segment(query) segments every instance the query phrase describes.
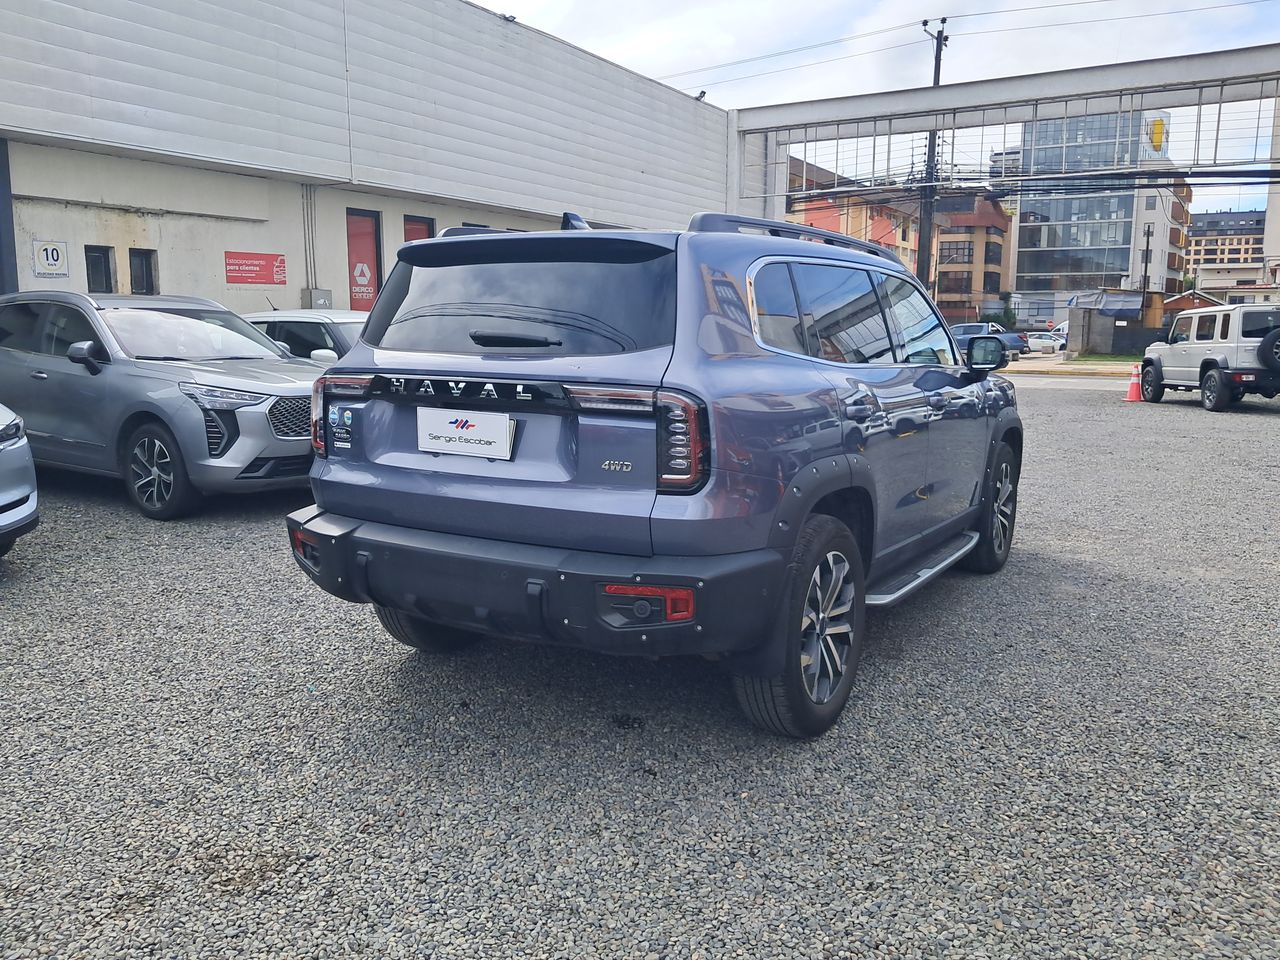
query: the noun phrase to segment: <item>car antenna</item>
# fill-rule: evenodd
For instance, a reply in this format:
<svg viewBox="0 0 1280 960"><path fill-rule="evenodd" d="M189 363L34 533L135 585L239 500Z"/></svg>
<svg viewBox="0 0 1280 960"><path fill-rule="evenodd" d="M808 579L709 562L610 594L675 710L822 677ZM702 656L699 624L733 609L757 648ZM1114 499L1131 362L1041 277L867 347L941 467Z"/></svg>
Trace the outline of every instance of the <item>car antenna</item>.
<svg viewBox="0 0 1280 960"><path fill-rule="evenodd" d="M278 312L278 308L274 305L268 296L264 294L264 299L266 299L271 308L273 312Z"/></svg>

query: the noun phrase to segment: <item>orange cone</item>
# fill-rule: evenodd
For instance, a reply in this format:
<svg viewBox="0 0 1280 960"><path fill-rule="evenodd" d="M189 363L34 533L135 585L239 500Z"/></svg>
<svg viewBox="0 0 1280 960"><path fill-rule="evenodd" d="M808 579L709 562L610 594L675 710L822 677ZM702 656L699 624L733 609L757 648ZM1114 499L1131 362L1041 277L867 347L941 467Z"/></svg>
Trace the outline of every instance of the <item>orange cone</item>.
<svg viewBox="0 0 1280 960"><path fill-rule="evenodd" d="M1132 368L1127 394L1124 400L1127 402L1137 402L1142 401L1140 374L1141 368L1141 364L1134 364Z"/></svg>

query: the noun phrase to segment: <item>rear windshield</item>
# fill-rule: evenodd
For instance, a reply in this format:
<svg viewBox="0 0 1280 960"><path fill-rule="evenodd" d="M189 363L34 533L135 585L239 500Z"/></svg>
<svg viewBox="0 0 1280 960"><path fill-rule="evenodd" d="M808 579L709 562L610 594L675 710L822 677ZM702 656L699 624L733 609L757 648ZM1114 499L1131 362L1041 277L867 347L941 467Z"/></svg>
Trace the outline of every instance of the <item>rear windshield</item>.
<svg viewBox="0 0 1280 960"><path fill-rule="evenodd" d="M1262 338L1272 331L1280 328L1280 309L1271 308L1271 309L1242 310L1242 318L1241 337L1246 338Z"/></svg>
<svg viewBox="0 0 1280 960"><path fill-rule="evenodd" d="M660 244L619 239L574 237L531 240L429 242L404 250L372 312L364 339L372 345L390 349L460 354L553 355L584 355L625 353L667 345L673 342L675 319L675 253Z"/></svg>

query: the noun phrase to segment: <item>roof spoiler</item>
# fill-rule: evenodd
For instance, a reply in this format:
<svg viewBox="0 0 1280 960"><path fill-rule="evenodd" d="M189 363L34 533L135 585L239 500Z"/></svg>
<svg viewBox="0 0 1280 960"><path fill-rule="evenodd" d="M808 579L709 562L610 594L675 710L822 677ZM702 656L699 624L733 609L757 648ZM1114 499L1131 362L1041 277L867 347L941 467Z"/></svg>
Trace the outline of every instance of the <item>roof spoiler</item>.
<svg viewBox="0 0 1280 960"><path fill-rule="evenodd" d="M461 226L450 226L440 232L439 237L444 238L483 235L504 234L512 232L500 228ZM559 230L564 231L587 230L592 229L585 219L578 214L566 210L562 215Z"/></svg>
<svg viewBox="0 0 1280 960"><path fill-rule="evenodd" d="M705 212L694 214L687 229L691 232L738 233L763 233L771 236L820 242L855 250L883 258L901 266L902 262L891 250L874 242L856 239L842 234L801 224L720 213Z"/></svg>

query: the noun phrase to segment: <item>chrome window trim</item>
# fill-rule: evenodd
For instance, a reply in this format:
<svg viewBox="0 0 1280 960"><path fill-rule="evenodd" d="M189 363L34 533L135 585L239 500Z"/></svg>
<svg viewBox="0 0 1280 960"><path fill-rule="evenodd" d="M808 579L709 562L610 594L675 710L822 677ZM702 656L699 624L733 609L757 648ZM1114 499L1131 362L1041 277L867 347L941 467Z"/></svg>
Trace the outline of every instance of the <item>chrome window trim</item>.
<svg viewBox="0 0 1280 960"><path fill-rule="evenodd" d="M946 322L939 313L935 304L914 275L889 269L879 264L865 264L849 261L791 255L768 255L752 262L746 271L747 303L753 338L760 348L778 355L801 358L838 369L869 367L919 367L932 366L956 368L965 366L959 359L962 355ZM755 293L755 278L760 269L772 263L821 265L863 270L906 280L922 294L945 334L957 362L953 364L919 364L900 359L898 345L893 340L893 331L882 303L881 314L885 321L895 359L892 364L846 363L794 352L770 345L761 339ZM793 279L793 289L797 297L797 311L801 309ZM806 319L801 312L801 321Z"/></svg>

